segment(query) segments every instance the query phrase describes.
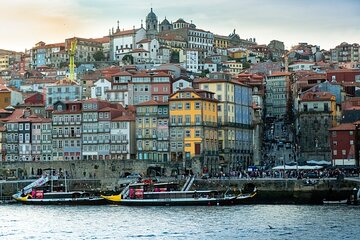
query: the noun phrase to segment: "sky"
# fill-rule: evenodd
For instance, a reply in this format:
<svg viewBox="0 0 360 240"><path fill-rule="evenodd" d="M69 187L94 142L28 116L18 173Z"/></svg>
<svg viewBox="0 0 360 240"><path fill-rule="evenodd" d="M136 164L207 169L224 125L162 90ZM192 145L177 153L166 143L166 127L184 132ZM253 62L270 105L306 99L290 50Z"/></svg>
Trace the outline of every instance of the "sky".
<svg viewBox="0 0 360 240"><path fill-rule="evenodd" d="M160 22L166 17L170 22L182 18L188 22L192 21L199 28L221 35L228 35L235 29L242 39L255 38L258 44L267 44L274 39L283 41L287 49L300 42L318 45L323 49L329 49L338 45L342 42L355 43L360 43L360 0L221 0L138 0L134 1L122 0L1 0L0 5L1 10L0 19L0 49L19 51L32 48L37 42L42 41L48 44L62 42L66 39L74 36L86 38L95 38L108 35L110 28L116 27L119 20L121 29L131 29L135 26L140 28L141 20L144 20L152 7Z"/></svg>

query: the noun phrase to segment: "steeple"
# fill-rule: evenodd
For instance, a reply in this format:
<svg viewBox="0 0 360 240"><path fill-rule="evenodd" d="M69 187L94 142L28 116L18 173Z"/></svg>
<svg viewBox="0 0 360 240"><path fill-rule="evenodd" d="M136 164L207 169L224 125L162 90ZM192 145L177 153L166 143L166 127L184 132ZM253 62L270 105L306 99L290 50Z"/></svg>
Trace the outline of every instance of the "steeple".
<svg viewBox="0 0 360 240"><path fill-rule="evenodd" d="M117 30L115 31L119 32L120 31L119 24L119 19L117 22Z"/></svg>

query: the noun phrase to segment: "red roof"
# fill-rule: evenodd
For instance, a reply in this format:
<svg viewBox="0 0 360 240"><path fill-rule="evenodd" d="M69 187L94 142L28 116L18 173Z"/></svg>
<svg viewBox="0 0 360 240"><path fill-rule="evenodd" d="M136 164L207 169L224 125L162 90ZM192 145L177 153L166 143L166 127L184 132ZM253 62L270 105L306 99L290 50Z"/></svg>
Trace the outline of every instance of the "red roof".
<svg viewBox="0 0 360 240"><path fill-rule="evenodd" d="M334 95L328 92L306 92L301 98L302 101L321 101L332 100L333 97L335 97Z"/></svg>
<svg viewBox="0 0 360 240"><path fill-rule="evenodd" d="M354 123L345 123L341 124L337 126L330 129L328 130L333 131L351 131L356 129L356 127Z"/></svg>
<svg viewBox="0 0 360 240"><path fill-rule="evenodd" d="M150 100L139 104L136 105L139 106L151 106L164 105L168 105L168 103L156 101L154 100Z"/></svg>
<svg viewBox="0 0 360 240"><path fill-rule="evenodd" d="M120 31L116 32L111 36L122 36L131 35L135 34L139 29L140 31L140 28L136 29L135 29Z"/></svg>

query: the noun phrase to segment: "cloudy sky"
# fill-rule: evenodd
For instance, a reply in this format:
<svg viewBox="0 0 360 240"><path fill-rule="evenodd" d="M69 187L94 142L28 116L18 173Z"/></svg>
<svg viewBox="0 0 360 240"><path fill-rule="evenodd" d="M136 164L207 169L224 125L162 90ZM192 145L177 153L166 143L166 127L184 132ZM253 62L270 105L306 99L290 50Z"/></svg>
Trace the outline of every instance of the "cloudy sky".
<svg viewBox="0 0 360 240"><path fill-rule="evenodd" d="M81 37L101 37L108 34L110 27L116 27L116 21L120 20L120 29L131 29L134 25L139 28L141 19L145 19L152 6L160 22L166 17L170 22L182 18L188 22L192 21L199 28L210 31L216 34L227 35L235 29L241 38L255 38L259 44L266 44L273 39L282 40L287 49L299 42L306 42L319 45L326 50L333 47L344 41L351 43L360 43L360 0L237 0L138 0L134 1L122 0L2 0L0 4L1 8L0 33L0 49L21 51L33 47L35 43L42 41L49 43L63 42L65 38L76 36Z"/></svg>

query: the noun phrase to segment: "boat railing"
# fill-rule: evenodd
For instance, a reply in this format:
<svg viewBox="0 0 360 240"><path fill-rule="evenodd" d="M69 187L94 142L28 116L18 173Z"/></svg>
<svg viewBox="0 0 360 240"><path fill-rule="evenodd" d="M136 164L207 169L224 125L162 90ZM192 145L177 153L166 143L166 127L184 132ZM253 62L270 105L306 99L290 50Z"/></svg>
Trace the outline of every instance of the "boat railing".
<svg viewBox="0 0 360 240"><path fill-rule="evenodd" d="M122 198L127 198L128 194L129 196L129 191L130 185L129 183L122 191L120 194L121 194Z"/></svg>
<svg viewBox="0 0 360 240"><path fill-rule="evenodd" d="M182 191L189 191L195 179L195 175L190 175L192 176L189 176L187 180L181 190Z"/></svg>

